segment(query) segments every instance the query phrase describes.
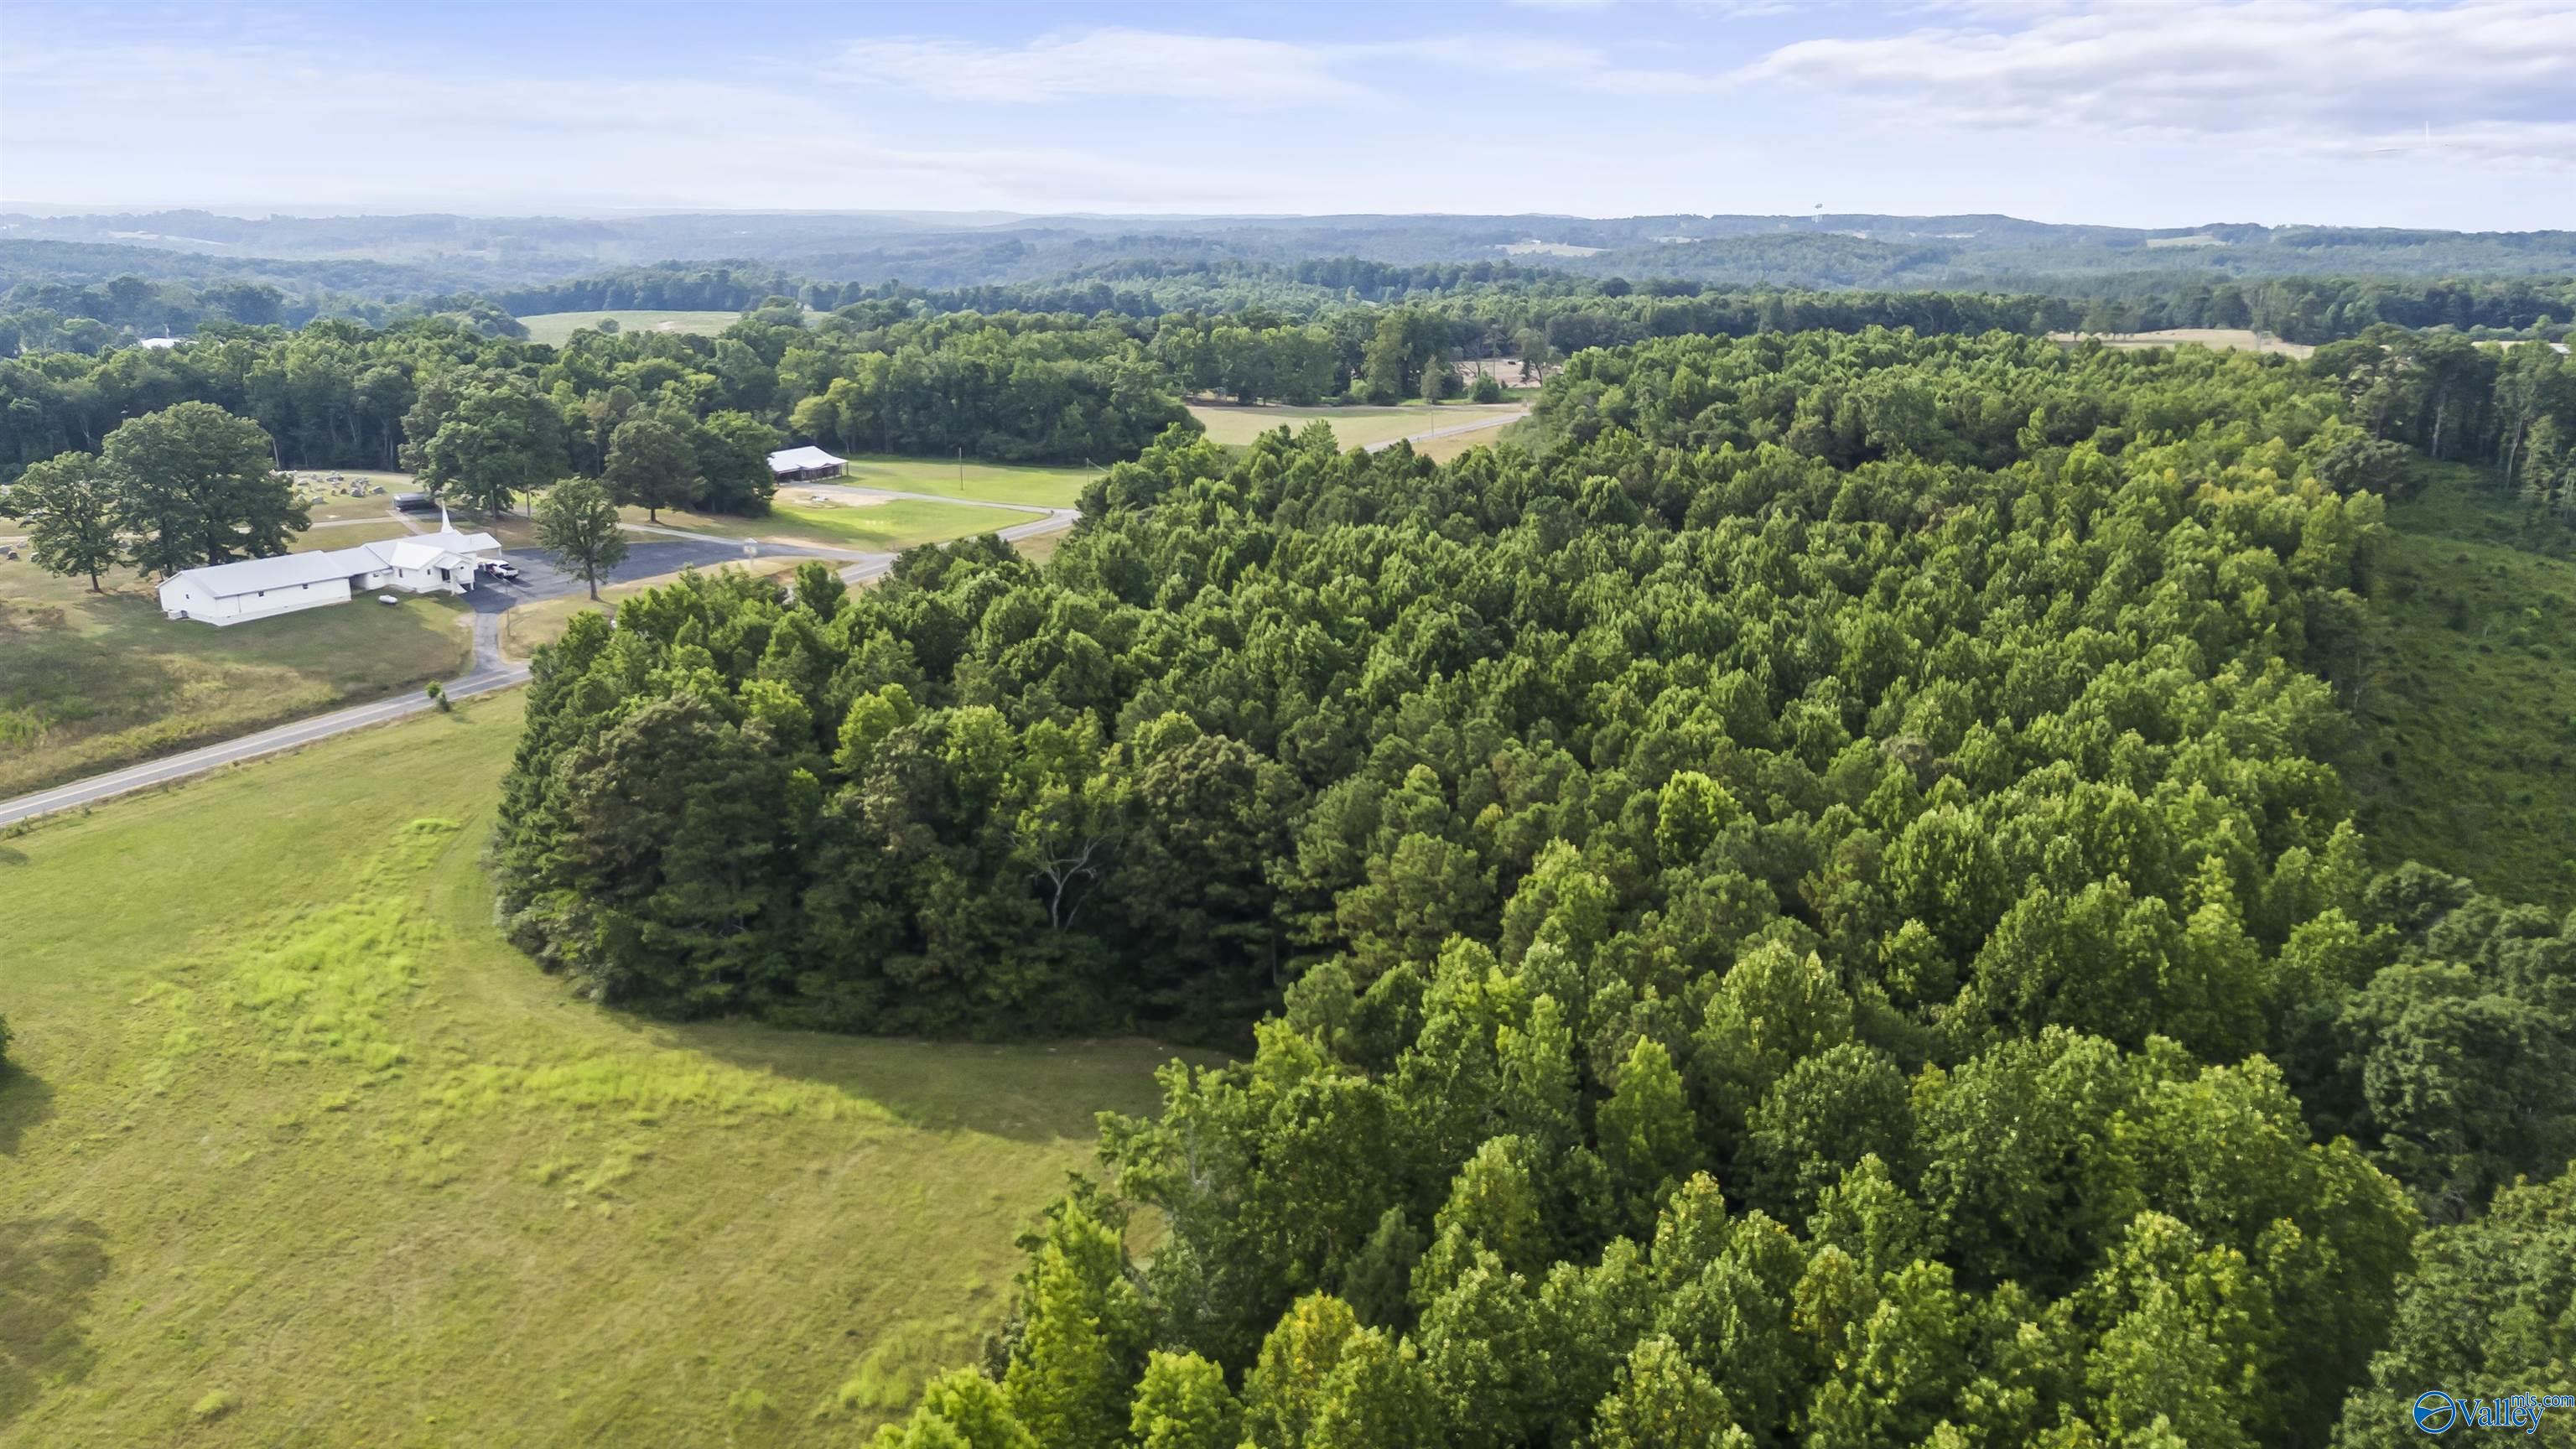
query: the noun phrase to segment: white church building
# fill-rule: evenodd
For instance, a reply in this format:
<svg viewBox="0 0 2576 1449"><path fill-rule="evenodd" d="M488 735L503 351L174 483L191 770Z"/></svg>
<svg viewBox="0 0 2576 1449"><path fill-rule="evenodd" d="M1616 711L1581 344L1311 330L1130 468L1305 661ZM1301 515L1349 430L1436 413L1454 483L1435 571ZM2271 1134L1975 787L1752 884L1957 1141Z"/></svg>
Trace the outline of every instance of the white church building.
<svg viewBox="0 0 2576 1449"><path fill-rule="evenodd" d="M410 593L467 593L476 587L481 564L498 555L500 543L488 533L461 534L449 527L442 511L440 531L362 544L346 549L294 553L185 570L163 583L158 594L166 616L223 626L351 600L359 594L389 589Z"/></svg>

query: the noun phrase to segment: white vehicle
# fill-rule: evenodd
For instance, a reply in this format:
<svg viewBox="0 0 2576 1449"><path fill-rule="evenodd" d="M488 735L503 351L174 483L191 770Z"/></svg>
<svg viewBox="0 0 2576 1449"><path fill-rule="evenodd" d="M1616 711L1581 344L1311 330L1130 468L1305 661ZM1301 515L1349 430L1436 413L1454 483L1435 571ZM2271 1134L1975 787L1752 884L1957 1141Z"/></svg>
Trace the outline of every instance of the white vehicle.
<svg viewBox="0 0 2576 1449"><path fill-rule="evenodd" d="M487 561L482 564L483 571L492 576L505 580L518 580L521 576L521 572L515 565L505 561Z"/></svg>
<svg viewBox="0 0 2576 1449"><path fill-rule="evenodd" d="M400 601L399 597L393 594L379 594L376 599L380 604L389 605L397 605Z"/></svg>

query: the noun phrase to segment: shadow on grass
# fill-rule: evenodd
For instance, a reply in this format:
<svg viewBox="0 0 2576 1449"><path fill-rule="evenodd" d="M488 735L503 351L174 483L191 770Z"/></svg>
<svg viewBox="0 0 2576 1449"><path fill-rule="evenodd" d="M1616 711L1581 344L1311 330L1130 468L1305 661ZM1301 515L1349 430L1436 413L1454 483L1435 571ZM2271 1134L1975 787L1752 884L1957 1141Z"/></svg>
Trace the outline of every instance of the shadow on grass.
<svg viewBox="0 0 2576 1449"><path fill-rule="evenodd" d="M908 1126L929 1130L969 1132L1023 1142L1090 1141L1096 1136L1098 1112L1146 1113L1161 1105L1153 1071L1176 1056L1204 1066L1223 1060L1212 1053L1176 1049L1142 1038L1077 1038L996 1044L860 1037L788 1030L742 1021L656 1024L650 1033L660 1045L704 1054L736 1066L827 1087L880 1106Z"/></svg>
<svg viewBox="0 0 2576 1449"><path fill-rule="evenodd" d="M92 1295L111 1267L104 1230L91 1221L59 1217L38 1217L0 1223L0 1426L18 1418L46 1390L84 1378L98 1357L80 1330Z"/></svg>
<svg viewBox="0 0 2576 1449"><path fill-rule="evenodd" d="M0 1061L0 1157L14 1157L26 1130L47 1120L53 1115L53 1090L43 1080L22 1068ZM0 1280L0 1290L5 1290L5 1280Z"/></svg>

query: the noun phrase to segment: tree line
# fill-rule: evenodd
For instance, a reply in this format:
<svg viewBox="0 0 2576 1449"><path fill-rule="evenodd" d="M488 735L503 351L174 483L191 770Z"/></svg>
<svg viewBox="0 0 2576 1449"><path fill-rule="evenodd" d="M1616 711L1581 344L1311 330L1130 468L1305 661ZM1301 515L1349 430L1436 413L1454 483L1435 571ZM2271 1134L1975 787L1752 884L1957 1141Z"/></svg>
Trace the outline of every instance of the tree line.
<svg viewBox="0 0 2576 1449"><path fill-rule="evenodd" d="M104 575L118 566L165 577L184 569L282 553L311 520L287 478L272 468L271 441L256 424L204 402L185 402L124 422L108 434L99 453L69 452L27 466L13 483L0 484L0 517L16 517L28 527L32 562L53 573L86 578L95 593Z"/></svg>
<svg viewBox="0 0 2576 1449"><path fill-rule="evenodd" d="M810 326L792 303L754 310L720 337L584 332L560 350L493 336L453 319L423 318L378 330L329 319L298 329L212 328L181 348L114 348L96 358L56 351L0 360L0 478L61 454L94 452L127 420L186 402L209 404L257 425L274 443L274 462L288 468L407 468L438 494L499 510L565 475L606 478L625 501L652 508L687 506L734 513L763 512L772 486L763 455L796 435L847 448L918 454L961 450L1003 461L1104 462L1130 456L1185 415L1170 383L1125 331L1074 317L871 314L864 309Z"/></svg>
<svg viewBox="0 0 2576 1449"><path fill-rule="evenodd" d="M1252 1043L1234 1065L1167 1070L1160 1115L1103 1123L1104 1184L1077 1186L1030 1239L1014 1317L984 1366L942 1378L881 1445L2021 1445L2381 1443L2420 1384L2512 1383L2548 1373L2549 1330L2459 1335L2453 1315L2563 1314L2576 1110L2576 926L2417 867L2374 873L2324 753L2339 724L2321 669L2354 630L2390 472L2347 456L2365 430L2341 377L2284 359L1871 332L1672 339L1578 357L1542 393L1540 447L1479 450L1451 463L1340 451L1320 423L1231 454L1176 431L1092 485L1079 532L1041 569L988 542L916 552L863 594L812 567L786 592L736 573L694 577L577 622L538 658L491 855L504 926L543 965L626 1007L863 1031L985 1035L1129 1029ZM1165 1228L1150 1260L1129 1259L1123 1226L1142 1207Z"/></svg>

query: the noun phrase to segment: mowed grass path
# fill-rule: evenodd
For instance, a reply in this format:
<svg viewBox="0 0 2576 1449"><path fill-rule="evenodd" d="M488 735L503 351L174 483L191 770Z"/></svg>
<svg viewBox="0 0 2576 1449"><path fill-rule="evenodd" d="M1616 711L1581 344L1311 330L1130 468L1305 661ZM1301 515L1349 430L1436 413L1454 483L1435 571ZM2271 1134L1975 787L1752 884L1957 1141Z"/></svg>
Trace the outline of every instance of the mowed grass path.
<svg viewBox="0 0 2576 1449"><path fill-rule="evenodd" d="M992 1047L812 1036L741 1024L656 1025L575 1000L496 937L477 857L519 721L513 693L0 837L0 1005L18 1036L0 1090L0 1445L462 1445L850 1443L905 1407L922 1374L968 1357L1006 1304L1015 1233L1092 1151L1094 1110L1147 1108L1160 1049L1135 1041Z"/></svg>
<svg viewBox="0 0 2576 1449"><path fill-rule="evenodd" d="M221 628L163 618L152 585L129 574L112 575L106 596L91 594L87 580L54 577L24 561L0 564L0 798L342 705L410 689L461 673L470 659L471 639L462 605L443 598L407 597L398 608L352 603ZM330 546L359 542L368 529L320 529L306 538Z"/></svg>
<svg viewBox="0 0 2576 1449"><path fill-rule="evenodd" d="M2385 622L2339 767L2359 800L2359 817L2385 865L2411 858L2473 879L2497 893L2562 909L2576 905L2576 672L2576 560L2530 551L2518 511L2483 471L2444 464L2424 470L2427 485L2420 498L2392 507L2374 588L2374 609Z"/></svg>
<svg viewBox="0 0 2576 1449"><path fill-rule="evenodd" d="M1365 407L1307 407L1192 404L1187 410L1203 424L1211 441L1228 445L1246 445L1259 435L1285 425L1295 432L1318 418L1330 423L1340 448L1366 447L1421 433L1487 421L1500 423L1525 410L1522 404ZM1468 434L1471 439L1492 440L1485 434Z"/></svg>

